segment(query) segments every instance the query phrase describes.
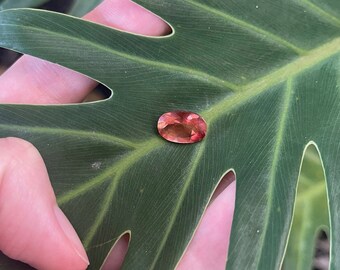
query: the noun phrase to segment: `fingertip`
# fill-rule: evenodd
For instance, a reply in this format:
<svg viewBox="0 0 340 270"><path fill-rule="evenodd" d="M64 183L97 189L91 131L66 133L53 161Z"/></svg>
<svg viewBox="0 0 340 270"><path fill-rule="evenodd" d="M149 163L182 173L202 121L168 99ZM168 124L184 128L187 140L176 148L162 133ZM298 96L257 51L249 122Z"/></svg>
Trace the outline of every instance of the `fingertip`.
<svg viewBox="0 0 340 270"><path fill-rule="evenodd" d="M54 210L57 221L70 244L74 249L75 253L81 258L87 267L90 264L87 255L83 246L76 232L71 224L65 215L60 208L56 205L55 204Z"/></svg>
<svg viewBox="0 0 340 270"><path fill-rule="evenodd" d="M112 248L105 261L103 266L102 266L101 270L118 270L122 267L125 257L127 253L130 240L130 232L128 232L124 234L120 236L120 237L117 241Z"/></svg>
<svg viewBox="0 0 340 270"><path fill-rule="evenodd" d="M20 139L12 138L0 139L0 208L0 250L8 256L14 259L23 261L38 269L55 270L53 269L76 270L86 269L88 264L86 254L76 233L67 219L61 211L57 214L55 209L59 209L56 204L56 199L49 180L46 168L39 153L33 145Z"/></svg>
<svg viewBox="0 0 340 270"><path fill-rule="evenodd" d="M150 36L162 36L171 33L171 29L167 23L162 19L156 15L134 2L129 0L106 0L91 12L84 16L85 19L106 25L111 27L130 32Z"/></svg>

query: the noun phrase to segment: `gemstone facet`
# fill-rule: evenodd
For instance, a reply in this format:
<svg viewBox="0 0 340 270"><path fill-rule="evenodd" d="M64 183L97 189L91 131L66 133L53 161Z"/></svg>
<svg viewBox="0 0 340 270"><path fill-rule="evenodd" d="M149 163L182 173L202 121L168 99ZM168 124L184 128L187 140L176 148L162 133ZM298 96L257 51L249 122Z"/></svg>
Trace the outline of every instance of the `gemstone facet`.
<svg viewBox="0 0 340 270"><path fill-rule="evenodd" d="M187 144L199 142L205 137L207 129L207 125L201 116L195 113L186 111L171 111L173 112L168 112L161 115L158 121L158 126L157 124L159 134L166 140L171 142Z"/></svg>

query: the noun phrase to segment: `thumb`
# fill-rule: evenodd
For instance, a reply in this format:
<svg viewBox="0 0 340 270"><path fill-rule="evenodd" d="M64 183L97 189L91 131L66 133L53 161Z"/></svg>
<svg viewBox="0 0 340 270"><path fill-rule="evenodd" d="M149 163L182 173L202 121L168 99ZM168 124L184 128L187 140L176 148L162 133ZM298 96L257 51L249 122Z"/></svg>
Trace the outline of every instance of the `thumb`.
<svg viewBox="0 0 340 270"><path fill-rule="evenodd" d="M59 269L69 270L86 269L89 263L84 249L76 233L71 225L56 203L56 199L48 177L47 171L40 155L33 145L20 139L12 138L0 139L0 250L8 256L14 259L22 261L38 269L44 269L48 270Z"/></svg>

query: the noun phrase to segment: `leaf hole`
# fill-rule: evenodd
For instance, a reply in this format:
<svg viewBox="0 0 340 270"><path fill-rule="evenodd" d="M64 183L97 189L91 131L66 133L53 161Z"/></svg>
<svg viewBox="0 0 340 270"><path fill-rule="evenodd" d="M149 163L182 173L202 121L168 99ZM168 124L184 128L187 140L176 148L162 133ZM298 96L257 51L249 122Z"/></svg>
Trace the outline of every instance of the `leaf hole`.
<svg viewBox="0 0 340 270"><path fill-rule="evenodd" d="M232 171L228 171L222 176L211 197L208 205L188 247L176 269L176 270L197 269L224 269L226 264L229 245L229 240L231 229L235 203L236 187L235 173Z"/></svg>
<svg viewBox="0 0 340 270"><path fill-rule="evenodd" d="M130 0L122 0L118 1L104 1L89 13L82 17L88 20L94 21L98 24L104 25L119 31L131 34L144 36L152 38L168 37L174 33L172 26L159 16L146 8ZM98 13L96 12L102 10Z"/></svg>
<svg viewBox="0 0 340 270"><path fill-rule="evenodd" d="M329 241L325 230L330 227L329 222L329 208L326 181L320 152L316 144L311 141L306 146L304 150L299 177L296 188L296 195L292 222L291 225L288 243L282 269L307 269L324 270L329 268Z"/></svg>
<svg viewBox="0 0 340 270"><path fill-rule="evenodd" d="M209 206L229 185L235 181L236 177L235 178L235 173L232 171L227 171L221 178L213 193L209 202Z"/></svg>
<svg viewBox="0 0 340 270"><path fill-rule="evenodd" d="M98 84L89 94L84 100L83 102L91 102L103 100L108 99L112 96L113 93L112 92L109 88L102 84Z"/></svg>
<svg viewBox="0 0 340 270"><path fill-rule="evenodd" d="M141 5L133 1L127 0L123 0L119 4L115 4L119 10L121 7L128 8L130 12L126 13L126 18L124 26L118 25L111 26L114 28L119 30L124 28L123 32L127 32L133 34L156 38L163 37L167 37L171 36L174 32L173 27L164 19L159 16ZM136 24L139 26L136 28Z"/></svg>
<svg viewBox="0 0 340 270"><path fill-rule="evenodd" d="M101 269L102 270L120 270L123 263L128 250L129 243L131 238L130 233L131 232L127 232L122 235L119 238L115 243L112 248L107 257Z"/></svg>

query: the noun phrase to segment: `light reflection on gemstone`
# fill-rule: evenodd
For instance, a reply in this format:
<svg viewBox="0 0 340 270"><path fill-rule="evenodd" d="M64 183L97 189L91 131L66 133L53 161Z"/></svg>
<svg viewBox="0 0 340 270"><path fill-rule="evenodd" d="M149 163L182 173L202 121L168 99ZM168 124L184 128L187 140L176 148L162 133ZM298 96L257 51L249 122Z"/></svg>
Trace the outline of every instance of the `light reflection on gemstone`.
<svg viewBox="0 0 340 270"><path fill-rule="evenodd" d="M201 141L205 137L207 129L207 125L203 118L197 114L192 112L184 111L171 111L173 112L168 112L161 115L158 121L158 126L157 124L159 134L166 140L172 142L186 144L195 143Z"/></svg>

